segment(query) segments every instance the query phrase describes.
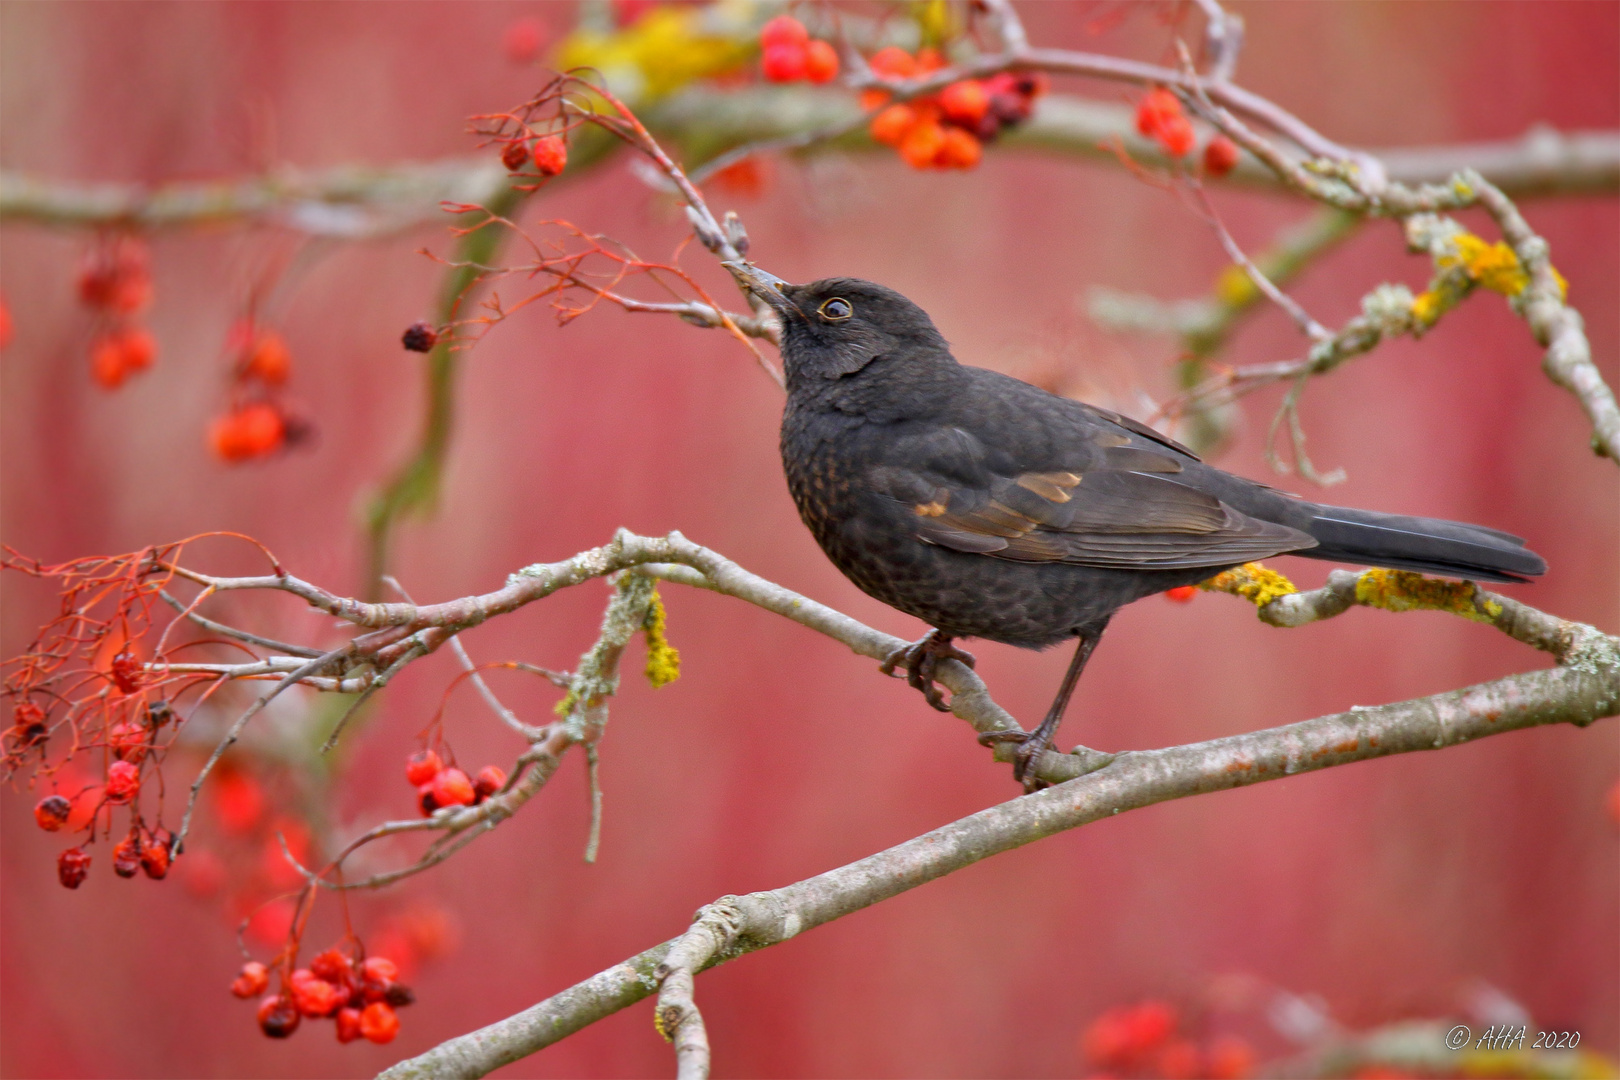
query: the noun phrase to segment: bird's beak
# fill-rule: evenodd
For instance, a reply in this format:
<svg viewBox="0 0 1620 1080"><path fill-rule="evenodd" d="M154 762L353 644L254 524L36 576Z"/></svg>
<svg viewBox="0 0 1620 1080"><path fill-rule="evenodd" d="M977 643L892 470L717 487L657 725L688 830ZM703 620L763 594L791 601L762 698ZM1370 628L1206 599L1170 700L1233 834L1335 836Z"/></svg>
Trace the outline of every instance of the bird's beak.
<svg viewBox="0 0 1620 1080"><path fill-rule="evenodd" d="M726 261L721 264L727 269L742 287L757 296L783 317L797 310L783 290L790 287L790 283L751 264L739 261Z"/></svg>

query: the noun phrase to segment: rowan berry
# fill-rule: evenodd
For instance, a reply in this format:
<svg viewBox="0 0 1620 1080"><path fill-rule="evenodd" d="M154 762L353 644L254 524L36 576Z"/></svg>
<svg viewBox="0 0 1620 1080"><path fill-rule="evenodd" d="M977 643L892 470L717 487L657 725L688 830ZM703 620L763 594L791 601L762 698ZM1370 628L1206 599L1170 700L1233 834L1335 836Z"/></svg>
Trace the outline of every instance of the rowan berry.
<svg viewBox="0 0 1620 1080"><path fill-rule="evenodd" d="M836 78L840 69L840 61L836 50L827 42L820 40L812 40L805 47L805 77L813 84L825 84Z"/></svg>
<svg viewBox="0 0 1620 1080"><path fill-rule="evenodd" d="M883 78L894 79L907 79L915 77L918 73L918 66L916 58L897 46L888 46L879 50L868 59L868 64L873 73Z"/></svg>
<svg viewBox="0 0 1620 1080"><path fill-rule="evenodd" d="M361 1034L370 1041L381 1044L391 1042L399 1031L399 1021L393 1007L385 1002L373 1002L365 1007L361 1014L360 1025Z"/></svg>
<svg viewBox="0 0 1620 1080"><path fill-rule="evenodd" d="M434 800L438 806L469 805L475 801L476 796L473 784L464 771L453 767L441 770L430 783Z"/></svg>
<svg viewBox="0 0 1620 1080"><path fill-rule="evenodd" d="M362 1011L351 1006L339 1009L335 1017L337 1039L341 1043L348 1043L360 1038L362 1034L361 1027Z"/></svg>
<svg viewBox="0 0 1620 1080"><path fill-rule="evenodd" d="M438 754L429 748L415 752L409 757L406 764L406 779L410 784L418 786L428 783L443 769L443 764Z"/></svg>
<svg viewBox="0 0 1620 1080"><path fill-rule="evenodd" d="M288 995L271 995L262 999L257 1011L258 1021L265 1035L272 1038L287 1038L298 1028L301 1018L300 1011Z"/></svg>
<svg viewBox="0 0 1620 1080"><path fill-rule="evenodd" d="M1189 585L1173 588L1165 591L1164 595L1168 600L1178 603L1188 603L1197 595L1197 586Z"/></svg>
<svg viewBox="0 0 1620 1080"><path fill-rule="evenodd" d="M71 810L71 801L60 795L51 795L38 802L34 809L34 815L39 826L46 831L58 831L66 823Z"/></svg>
<svg viewBox="0 0 1620 1080"><path fill-rule="evenodd" d="M917 121L917 112L908 104L895 104L884 109L873 118L868 128L874 141L887 145L898 147Z"/></svg>
<svg viewBox="0 0 1620 1080"><path fill-rule="evenodd" d="M474 780L474 790L478 801L485 799L502 789L506 783L507 777L503 769L493 765L488 765L479 770Z"/></svg>
<svg viewBox="0 0 1620 1080"><path fill-rule="evenodd" d="M58 874L60 883L65 887L71 889L77 889L87 875L92 857L77 847L64 850L58 857Z"/></svg>
<svg viewBox="0 0 1620 1080"><path fill-rule="evenodd" d="M514 21L506 29L503 36L503 50L508 60L517 65L532 63L540 53L546 39L545 24L536 16L525 16Z"/></svg>
<svg viewBox="0 0 1620 1080"><path fill-rule="evenodd" d="M1234 143L1223 135L1216 135L1206 146L1203 159L1205 170L1211 175L1217 177L1225 176L1239 163L1239 151Z"/></svg>
<svg viewBox="0 0 1620 1080"><path fill-rule="evenodd" d="M23 701L15 707L13 715L14 725L11 733L18 743L18 749L26 749L44 741L48 733L44 710L33 701Z"/></svg>
<svg viewBox="0 0 1620 1080"><path fill-rule="evenodd" d="M291 354L283 338L272 330L265 333L254 343L243 367L244 374L258 379L268 385L279 386L287 380L291 372Z"/></svg>
<svg viewBox="0 0 1620 1080"><path fill-rule="evenodd" d="M81 301L88 307L116 314L133 314L148 305L153 294L145 245L136 240L123 240L93 251L87 256L78 280L78 289Z"/></svg>
<svg viewBox="0 0 1620 1080"><path fill-rule="evenodd" d="M225 415L217 418L210 425L210 442L215 454L228 463L237 463L269 455L282 446L286 440L288 432L286 419L275 406L264 402L254 402L235 408Z"/></svg>
<svg viewBox="0 0 1620 1080"><path fill-rule="evenodd" d="M431 324L422 321L418 321L410 325L404 332L402 336L402 344L406 350L425 353L431 351L437 341L438 336L437 331Z"/></svg>
<svg viewBox="0 0 1620 1080"><path fill-rule="evenodd" d="M256 961L249 961L243 965L237 976L230 985L230 992L238 998L245 999L258 996L268 988L268 970L264 964Z"/></svg>
<svg viewBox="0 0 1620 1080"><path fill-rule="evenodd" d="M524 139L518 138L508 142L503 149L500 156L502 163L511 171L516 172L522 170L530 159L530 152L527 143Z"/></svg>
<svg viewBox="0 0 1620 1080"><path fill-rule="evenodd" d="M1175 116L1167 119L1162 123L1157 133L1158 140L1173 157L1182 157L1191 152L1196 143L1196 134L1190 121L1184 116Z"/></svg>
<svg viewBox="0 0 1620 1080"><path fill-rule="evenodd" d="M392 960L383 956L373 956L365 959L361 966L361 972L365 979L385 984L390 983L398 979L399 975L398 965Z"/></svg>
<svg viewBox="0 0 1620 1080"><path fill-rule="evenodd" d="M166 877L172 863L173 836L161 826L151 832L148 839L140 845L140 858L141 868L150 879L161 880Z"/></svg>
<svg viewBox="0 0 1620 1080"><path fill-rule="evenodd" d="M969 79L950 84L940 94L939 100L941 109L947 118L970 130L974 129L989 111L990 96L981 81Z"/></svg>
<svg viewBox="0 0 1620 1080"><path fill-rule="evenodd" d="M140 870L142 845L137 834L132 832L117 843L113 848L112 863L114 873L123 878L132 878Z"/></svg>
<svg viewBox="0 0 1620 1080"><path fill-rule="evenodd" d="M1082 1051L1091 1063L1102 1068L1134 1068L1169 1039L1176 1027L1176 1014L1167 1004L1157 1001L1148 1001L1132 1006L1121 1006L1107 1010L1087 1027L1081 1038Z"/></svg>
<svg viewBox="0 0 1620 1080"><path fill-rule="evenodd" d="M136 327L116 329L97 338L91 348L91 371L93 380L105 389L115 389L129 376L150 367L156 355L156 343L154 337L144 329Z"/></svg>
<svg viewBox="0 0 1620 1080"><path fill-rule="evenodd" d="M417 799L419 810L423 817L430 817L441 805L434 796L432 781L419 786L417 790Z"/></svg>
<svg viewBox="0 0 1620 1080"><path fill-rule="evenodd" d="M122 721L111 726L107 732L107 747L112 754L120 760L137 764L144 759L149 749L148 731L142 724L126 721Z"/></svg>
<svg viewBox="0 0 1620 1080"><path fill-rule="evenodd" d="M138 793L140 785L140 775L138 766L126 761L114 761L108 766L105 790L106 797L109 802L121 804L131 801Z"/></svg>
<svg viewBox="0 0 1620 1080"><path fill-rule="evenodd" d="M991 92L989 104L989 115L993 116L1001 126L1015 126L1024 122L1032 115L1033 107L1031 99L1010 89Z"/></svg>
<svg viewBox="0 0 1620 1080"><path fill-rule="evenodd" d="M925 76L948 65L945 59L939 50L930 46L924 46L917 51L915 59L915 68L917 77Z"/></svg>
<svg viewBox="0 0 1620 1080"><path fill-rule="evenodd" d="M292 986L292 998L299 1011L305 1016L313 1018L323 1018L331 1015L348 1001L348 992L329 981L311 975Z"/></svg>
<svg viewBox="0 0 1620 1080"><path fill-rule="evenodd" d="M762 27L760 33L760 43L762 48L784 45L805 46L809 40L808 31L799 20L788 15L779 15L767 21Z"/></svg>
<svg viewBox="0 0 1620 1080"><path fill-rule="evenodd" d="M125 648L114 655L109 664L109 674L120 691L127 694L135 692L139 688L144 672L140 660Z"/></svg>
<svg viewBox="0 0 1620 1080"><path fill-rule="evenodd" d="M558 175L565 169L567 162L567 147L563 139L554 135L541 137L536 141L532 152L537 170L544 176L551 177Z"/></svg>
<svg viewBox="0 0 1620 1080"><path fill-rule="evenodd" d="M335 984L344 982L352 978L352 968L348 955L335 948L324 951L312 959L309 970L317 977Z"/></svg>
<svg viewBox="0 0 1620 1080"><path fill-rule="evenodd" d="M791 82L804 79L808 71L808 52L806 46L800 43L783 43L766 46L761 56L761 69L766 79L775 82Z"/></svg>
<svg viewBox="0 0 1620 1080"><path fill-rule="evenodd" d="M1172 92L1163 87L1155 87L1144 96L1138 105L1135 117L1136 128L1141 135L1155 138L1167 119L1183 115L1180 101Z"/></svg>
<svg viewBox="0 0 1620 1080"><path fill-rule="evenodd" d="M914 169L925 169L931 167L945 142L944 128L936 120L924 119L916 123L906 134L899 147L900 156Z"/></svg>
<svg viewBox="0 0 1620 1080"><path fill-rule="evenodd" d="M936 163L942 167L950 168L969 169L974 168L982 159L982 147L978 139L971 133L959 127L948 126L943 129L943 142L936 158Z"/></svg>

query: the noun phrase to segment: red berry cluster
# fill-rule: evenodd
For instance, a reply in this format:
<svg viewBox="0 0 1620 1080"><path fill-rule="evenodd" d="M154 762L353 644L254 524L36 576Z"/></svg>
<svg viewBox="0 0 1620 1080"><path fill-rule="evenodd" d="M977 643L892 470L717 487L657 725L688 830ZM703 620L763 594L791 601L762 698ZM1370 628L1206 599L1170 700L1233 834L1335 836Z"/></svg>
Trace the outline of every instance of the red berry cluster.
<svg viewBox="0 0 1620 1080"><path fill-rule="evenodd" d="M803 24L791 16L782 15L773 18L764 24L760 36L762 73L767 80L775 82L794 82L806 80L814 84L824 84L837 77L840 67L837 51L828 42L811 38Z"/></svg>
<svg viewBox="0 0 1620 1080"><path fill-rule="evenodd" d="M99 326L90 348L91 376L97 384L108 390L118 388L127 378L152 366L157 352L155 337L135 319L151 303L153 292L147 247L138 237L120 234L104 238L86 255L77 280L80 302L97 314Z"/></svg>
<svg viewBox="0 0 1620 1080"><path fill-rule="evenodd" d="M292 354L280 333L260 326L252 317L239 320L228 333L226 347L233 358L234 401L228 412L215 418L209 426L209 443L215 455L232 465L267 457L309 435L307 424L295 418L276 395L292 374Z"/></svg>
<svg viewBox="0 0 1620 1080"><path fill-rule="evenodd" d="M1176 95L1165 87L1155 87L1148 92L1138 104L1135 120L1138 132L1159 142L1171 156L1181 158L1189 154L1196 146L1196 134ZM1239 159L1238 148L1223 135L1217 135L1207 144L1203 157L1204 168L1211 176L1224 176L1235 167Z"/></svg>
<svg viewBox="0 0 1620 1080"><path fill-rule="evenodd" d="M534 137L525 129L524 133L505 140L500 155L502 163L515 175L536 175L545 179L557 176L567 167L567 144L560 135L547 135ZM534 173L525 172L532 165Z"/></svg>
<svg viewBox="0 0 1620 1080"><path fill-rule="evenodd" d="M895 147L904 161L915 169L972 168L981 161L983 144L994 140L1001 131L1026 121L1032 113L1034 100L1045 90L1045 82L1038 74L1002 72L985 79L971 79L950 83L940 93L888 106L874 116L868 129L875 141ZM880 50L868 60L873 71L884 78L903 79L923 77L944 66L944 60L934 49L924 48L915 56L893 46ZM883 90L864 91L861 104L868 109L876 108L889 98Z"/></svg>
<svg viewBox="0 0 1620 1080"><path fill-rule="evenodd" d="M413 754L407 760L405 772L407 782L417 789L418 807L425 818L442 807L475 805L504 788L507 779L505 771L494 765L486 765L472 779L462 770L452 765L447 766L433 749L424 749Z"/></svg>
<svg viewBox="0 0 1620 1080"><path fill-rule="evenodd" d="M307 968L292 969L282 980L278 993L268 994L270 970L255 960L245 964L230 986L231 993L242 1000L262 996L256 1014L262 1031L270 1038L285 1038L294 1033L303 1018L335 1020L336 1038L344 1044L362 1037L374 1043L390 1043L398 1033L400 1023L396 1010L415 1001L413 992L399 980L399 967L385 957L352 955L341 948L331 948L317 955Z"/></svg>
<svg viewBox="0 0 1620 1080"><path fill-rule="evenodd" d="M1201 1043L1178 1034L1179 1020L1175 1009L1164 1001L1150 1000L1131 1005L1111 1008L1098 1017L1081 1033L1080 1048L1090 1066L1116 1074L1163 1078L1167 1080L1240 1080L1251 1075L1255 1065L1255 1052L1245 1040L1227 1035Z"/></svg>

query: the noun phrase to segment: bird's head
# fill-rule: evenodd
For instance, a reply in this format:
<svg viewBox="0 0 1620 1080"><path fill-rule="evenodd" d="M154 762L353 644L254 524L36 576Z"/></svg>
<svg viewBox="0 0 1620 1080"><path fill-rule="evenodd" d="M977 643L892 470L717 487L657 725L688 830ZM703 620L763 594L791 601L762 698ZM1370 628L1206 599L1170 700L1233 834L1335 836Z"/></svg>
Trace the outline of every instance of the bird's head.
<svg viewBox="0 0 1620 1080"><path fill-rule="evenodd" d="M882 355L901 352L921 358L930 357L952 363L947 345L925 311L899 293L878 284L854 278L831 278L794 285L746 263L725 263L738 281L775 311L782 325L782 354L790 381L807 378L834 379L857 372Z"/></svg>

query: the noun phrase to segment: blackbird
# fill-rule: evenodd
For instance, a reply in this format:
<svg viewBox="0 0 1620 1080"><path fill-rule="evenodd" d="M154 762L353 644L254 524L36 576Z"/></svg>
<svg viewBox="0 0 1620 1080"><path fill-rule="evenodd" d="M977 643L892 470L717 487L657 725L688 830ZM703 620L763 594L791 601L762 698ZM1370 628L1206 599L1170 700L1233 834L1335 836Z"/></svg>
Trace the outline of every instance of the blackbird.
<svg viewBox="0 0 1620 1080"><path fill-rule="evenodd" d="M1136 599L1207 579L1222 570L1281 553L1497 582L1521 582L1547 567L1517 536L1475 525L1315 504L1202 463L1194 452L1130 417L1051 394L1009 376L959 363L927 314L903 295L872 282L837 277L795 286L745 263L727 263L734 276L778 314L788 394L780 445L788 485L802 518L832 562L866 593L930 624L933 632L887 659L886 674L903 664L909 680L935 708L948 709L932 679L941 658L973 661L951 641L972 636L1037 650L1076 637L1077 647L1051 709L1033 733L983 737L1019 741L1014 777L1033 789L1032 767L1050 743L1079 676L1114 611Z"/></svg>

